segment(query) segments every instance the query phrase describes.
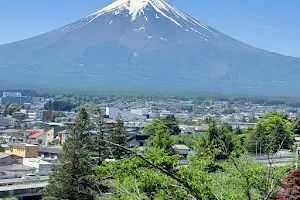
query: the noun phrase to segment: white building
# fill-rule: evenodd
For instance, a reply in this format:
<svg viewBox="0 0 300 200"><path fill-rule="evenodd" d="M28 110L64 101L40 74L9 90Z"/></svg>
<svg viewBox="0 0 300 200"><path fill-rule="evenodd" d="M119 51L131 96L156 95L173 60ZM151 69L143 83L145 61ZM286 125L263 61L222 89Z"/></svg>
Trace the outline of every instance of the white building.
<svg viewBox="0 0 300 200"><path fill-rule="evenodd" d="M116 118L120 112L121 111L117 108L113 107L106 107L106 117L107 115L109 119L116 119Z"/></svg>
<svg viewBox="0 0 300 200"><path fill-rule="evenodd" d="M42 120L43 118L43 110L28 110L27 113L27 115L29 119L38 120Z"/></svg>
<svg viewBox="0 0 300 200"><path fill-rule="evenodd" d="M30 167L32 167L36 169L36 172L47 175L52 173L52 170L53 164L49 162L43 160L39 158L23 158L23 165Z"/></svg>
<svg viewBox="0 0 300 200"><path fill-rule="evenodd" d="M149 110L145 108L141 109L132 109L131 108L130 113L142 116L144 115L148 115L149 114Z"/></svg>

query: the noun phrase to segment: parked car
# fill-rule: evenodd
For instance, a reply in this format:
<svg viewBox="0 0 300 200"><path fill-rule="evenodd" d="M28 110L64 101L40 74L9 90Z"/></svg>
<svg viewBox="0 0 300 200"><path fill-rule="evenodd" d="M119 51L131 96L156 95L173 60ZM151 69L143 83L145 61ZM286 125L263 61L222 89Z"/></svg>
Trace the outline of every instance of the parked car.
<svg viewBox="0 0 300 200"><path fill-rule="evenodd" d="M31 180L39 179L41 177L39 175L33 174L25 174L27 175L23 175L22 178L22 179Z"/></svg>

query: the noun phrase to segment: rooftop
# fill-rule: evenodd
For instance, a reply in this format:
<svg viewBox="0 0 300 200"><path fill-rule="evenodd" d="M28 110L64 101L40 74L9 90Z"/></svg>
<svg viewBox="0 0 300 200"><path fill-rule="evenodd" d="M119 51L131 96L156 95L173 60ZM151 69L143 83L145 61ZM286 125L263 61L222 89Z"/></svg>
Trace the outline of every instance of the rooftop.
<svg viewBox="0 0 300 200"><path fill-rule="evenodd" d="M61 148L55 147L41 147L41 145L38 149L38 152L50 153L54 154L58 154L63 150Z"/></svg>
<svg viewBox="0 0 300 200"><path fill-rule="evenodd" d="M68 129L60 131L59 130L58 134L71 134L72 131Z"/></svg>
<svg viewBox="0 0 300 200"><path fill-rule="evenodd" d="M9 143L8 146L21 146L25 147L23 146L30 147L37 147L37 145L30 144L24 143Z"/></svg>
<svg viewBox="0 0 300 200"><path fill-rule="evenodd" d="M11 154L3 153L0 154L0 159L5 158L11 156Z"/></svg>
<svg viewBox="0 0 300 200"><path fill-rule="evenodd" d="M173 148L179 150L190 150L190 148L185 145L179 144L175 145L174 144Z"/></svg>
<svg viewBox="0 0 300 200"><path fill-rule="evenodd" d="M31 170L35 170L35 168L23 165L24 164L17 164L13 165L3 166L0 167L0 171L22 171Z"/></svg>
<svg viewBox="0 0 300 200"><path fill-rule="evenodd" d="M45 133L42 131L35 133L28 137L28 139L36 139L36 138L41 136Z"/></svg>

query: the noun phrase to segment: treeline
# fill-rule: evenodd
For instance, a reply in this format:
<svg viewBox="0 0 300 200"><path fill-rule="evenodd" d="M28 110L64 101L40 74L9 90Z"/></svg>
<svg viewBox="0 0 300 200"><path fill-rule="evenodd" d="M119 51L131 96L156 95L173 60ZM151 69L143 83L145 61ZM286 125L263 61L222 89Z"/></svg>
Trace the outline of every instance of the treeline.
<svg viewBox="0 0 300 200"><path fill-rule="evenodd" d="M78 106L77 104L70 102L72 101L66 100L53 100L55 101L50 101L45 104L44 107L45 110L64 111L70 111Z"/></svg>
<svg viewBox="0 0 300 200"><path fill-rule="evenodd" d="M270 156L282 148L293 148L293 129L295 122L289 122L284 115L277 113L271 113L258 122L257 126L243 133L239 128L234 129L226 123L219 125L212 119L208 120L209 128L204 136L197 135L189 136L178 133L178 121L172 117L155 121L144 129L144 135L149 133L150 137L143 148L137 148L129 149L127 143L127 136L123 121L119 117L116 124L107 135L100 131L96 134L90 134L89 130L102 130L104 126L103 115L99 114L92 117L96 120L91 121L88 113L83 108L72 130L71 138L63 145L63 152L59 157L60 165L56 166L44 194L44 199L50 200L66 199L77 200L110 199L114 200L149 199L184 199L211 200L218 199L222 200L233 199L274 199L287 200L290 194L283 191L287 188L292 188L290 192L296 191L298 182L294 185L289 184L297 174L288 174L293 169L293 165L282 167L272 167L272 159L268 166L255 162L248 152L256 152L258 148L253 148L253 144L260 147ZM189 157L189 166L180 168L179 162L182 158L174 148L174 144L184 144L192 148ZM286 187L281 180L285 181L290 187Z"/></svg>
<svg viewBox="0 0 300 200"><path fill-rule="evenodd" d="M274 105L277 106L281 105L290 107L299 108L300 106L300 98L284 97L265 97L241 96L234 96L236 95L228 96L216 95L212 95L208 97L206 96L200 96L196 98L196 102L200 103L209 99L210 99L218 101L226 101L230 103L231 104L242 104L249 103L263 105L270 106Z"/></svg>

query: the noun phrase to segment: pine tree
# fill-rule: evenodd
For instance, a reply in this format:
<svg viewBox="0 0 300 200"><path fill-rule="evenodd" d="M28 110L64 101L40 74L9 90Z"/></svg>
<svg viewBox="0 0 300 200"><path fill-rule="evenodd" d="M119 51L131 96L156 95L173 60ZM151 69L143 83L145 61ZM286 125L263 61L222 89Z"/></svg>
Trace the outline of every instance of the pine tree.
<svg viewBox="0 0 300 200"><path fill-rule="evenodd" d="M86 111L82 109L79 114L78 118L75 124L72 128L72 133L70 137L67 142L63 146L63 150L59 157L59 165L54 168L54 174L50 178L49 184L45 190L45 197L48 198L64 199L73 200L90 200L95 199L95 193L100 192L95 190L97 182L92 179L93 175L93 167L90 153L87 142L89 142L89 134L87 134L90 126L89 117Z"/></svg>
<svg viewBox="0 0 300 200"><path fill-rule="evenodd" d="M121 116L118 116L116 120L116 124L115 124L113 129L110 133L109 137L109 141L116 144L126 147L127 147L127 141L126 128L125 128L123 120L122 121ZM111 149L111 154L112 158L117 159L117 160L120 159L124 158L129 153L117 147L112 146Z"/></svg>
<svg viewBox="0 0 300 200"><path fill-rule="evenodd" d="M95 123L95 128L99 131L97 135L93 137L93 141L92 142L91 141L93 154L96 158L97 156L97 165L100 166L105 159L109 158L108 145L108 143L103 140L106 140L107 138L108 137L104 135L104 130L105 126L104 115L103 110L99 109L96 110Z"/></svg>

